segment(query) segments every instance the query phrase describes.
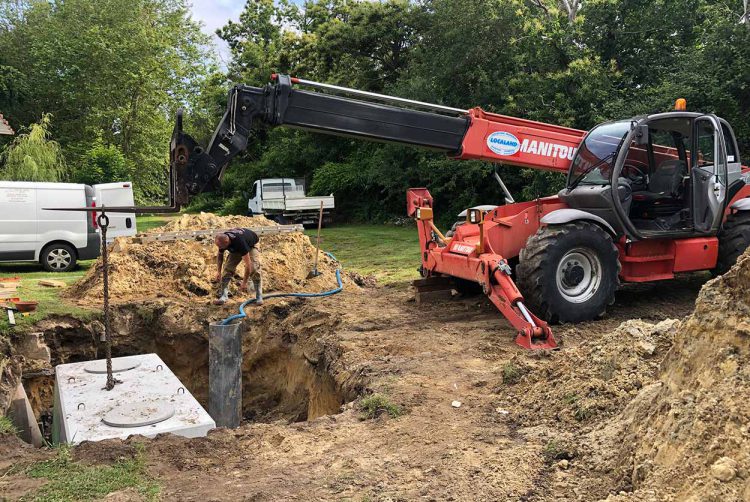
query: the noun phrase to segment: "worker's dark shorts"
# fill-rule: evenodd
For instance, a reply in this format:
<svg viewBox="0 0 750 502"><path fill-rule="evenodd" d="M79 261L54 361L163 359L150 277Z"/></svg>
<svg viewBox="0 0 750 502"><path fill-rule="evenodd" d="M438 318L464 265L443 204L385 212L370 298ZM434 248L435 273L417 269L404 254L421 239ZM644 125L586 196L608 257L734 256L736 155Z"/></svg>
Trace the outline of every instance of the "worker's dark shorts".
<svg viewBox="0 0 750 502"><path fill-rule="evenodd" d="M239 253L232 253L230 252L224 264L222 276L223 280L229 281L234 275L238 266L242 260L243 255ZM250 275L250 279L254 281L258 280L260 277L261 268L260 253L255 247L250 250L250 259L252 264L253 270Z"/></svg>

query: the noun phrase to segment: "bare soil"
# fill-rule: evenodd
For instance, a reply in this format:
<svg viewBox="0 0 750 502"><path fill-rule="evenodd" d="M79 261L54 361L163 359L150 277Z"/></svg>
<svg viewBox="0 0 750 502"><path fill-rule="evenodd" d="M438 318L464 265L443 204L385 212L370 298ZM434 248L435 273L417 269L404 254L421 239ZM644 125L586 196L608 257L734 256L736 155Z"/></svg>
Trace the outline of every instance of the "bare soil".
<svg viewBox="0 0 750 502"><path fill-rule="evenodd" d="M527 352L513 344L513 330L481 296L417 306L407 285L361 288L348 284L342 294L323 299L269 301L251 310L245 322L243 388L245 423L237 430L218 430L199 440L168 436L79 445L72 453L83 462L107 464L134 453L134 442L145 442L150 473L161 483L165 500L628 500L750 501L750 364L750 255L724 277L709 281L709 274L696 274L655 285L630 285L618 292L616 303L602 320L554 327L563 348L552 352ZM207 370L207 323L231 313L234 307L213 308L186 295L117 304L115 355L156 351L200 400L205 401ZM53 353L53 364L100 357L99 325L61 318L46 321L38 326ZM405 412L397 417L364 418L358 400L374 391L384 395ZM35 489L20 468L0 478L0 491L16 497ZM38 412L50 405L42 375L24 379ZM51 454L0 443L18 466Z"/></svg>
<svg viewBox="0 0 750 502"><path fill-rule="evenodd" d="M110 258L110 297L116 303L156 298L175 299L187 299L208 303L217 286L212 281L217 272L216 263L217 248L213 245L213 236L206 236L193 240L139 243L135 238L116 238ZM266 293L299 291L310 292L329 290L336 287L335 262L325 254L320 253L318 269L321 275L308 279L315 257L315 249L309 238L301 233L262 236L258 245L265 279L264 288ZM251 227L278 226L263 216L247 217L237 216L221 217L206 213L195 215L185 215L145 234L192 230L227 229L235 227ZM84 305L102 302L102 262L101 257L81 281L65 291L65 297ZM239 291L238 282L231 286L231 293L239 298L248 295ZM238 273L242 273L244 265L239 265Z"/></svg>

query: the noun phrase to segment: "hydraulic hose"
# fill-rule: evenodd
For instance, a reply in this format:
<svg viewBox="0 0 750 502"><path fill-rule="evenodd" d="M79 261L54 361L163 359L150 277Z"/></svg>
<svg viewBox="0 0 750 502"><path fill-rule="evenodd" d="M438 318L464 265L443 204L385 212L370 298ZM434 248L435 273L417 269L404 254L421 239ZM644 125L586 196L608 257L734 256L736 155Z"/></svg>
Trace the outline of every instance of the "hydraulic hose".
<svg viewBox="0 0 750 502"><path fill-rule="evenodd" d="M335 272L337 283L338 284L336 288L327 291L316 293L277 293L263 296L263 300L268 299L286 297L307 298L324 297L331 296L340 292L343 290L343 284L340 272L342 268L338 267ZM239 313L228 317L221 322L222 326L228 324L236 320L247 317L245 310L246 307L256 302L255 298L244 301L239 308ZM338 261L334 255L328 252L324 253L338 263Z"/></svg>

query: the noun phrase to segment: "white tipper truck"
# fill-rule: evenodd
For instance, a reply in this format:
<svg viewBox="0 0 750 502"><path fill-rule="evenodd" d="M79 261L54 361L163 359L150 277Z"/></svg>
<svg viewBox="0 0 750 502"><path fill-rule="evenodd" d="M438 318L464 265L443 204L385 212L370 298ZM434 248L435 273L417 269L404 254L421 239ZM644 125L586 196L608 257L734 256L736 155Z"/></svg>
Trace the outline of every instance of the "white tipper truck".
<svg viewBox="0 0 750 502"><path fill-rule="evenodd" d="M281 224L300 223L307 225L317 225L321 204L323 204L323 220L325 224L330 222L335 203L333 194L326 196L306 196L304 180L291 178L267 178L254 181L248 204L248 215L263 215Z"/></svg>

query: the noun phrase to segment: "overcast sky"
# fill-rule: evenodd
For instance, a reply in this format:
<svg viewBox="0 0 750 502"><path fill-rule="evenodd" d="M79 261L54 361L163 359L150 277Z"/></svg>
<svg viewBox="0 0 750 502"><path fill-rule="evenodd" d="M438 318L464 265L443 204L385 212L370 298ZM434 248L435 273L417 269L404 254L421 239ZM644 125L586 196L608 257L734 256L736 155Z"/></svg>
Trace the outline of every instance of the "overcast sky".
<svg viewBox="0 0 750 502"><path fill-rule="evenodd" d="M193 5L192 10L194 19L202 21L204 25L204 31L212 36L222 59L224 64L228 63L229 53L228 46L214 35L215 30L223 26L230 19L237 20L245 4L245 0L192 0Z"/></svg>

